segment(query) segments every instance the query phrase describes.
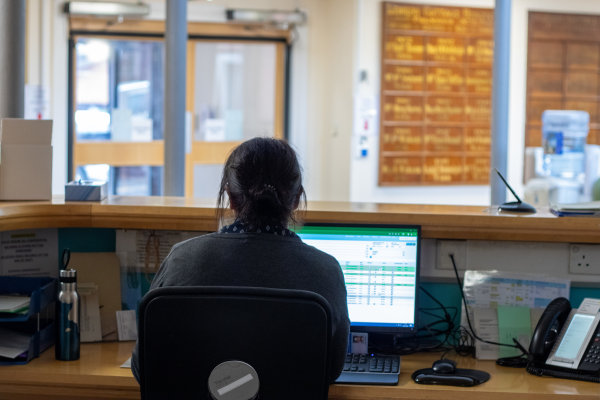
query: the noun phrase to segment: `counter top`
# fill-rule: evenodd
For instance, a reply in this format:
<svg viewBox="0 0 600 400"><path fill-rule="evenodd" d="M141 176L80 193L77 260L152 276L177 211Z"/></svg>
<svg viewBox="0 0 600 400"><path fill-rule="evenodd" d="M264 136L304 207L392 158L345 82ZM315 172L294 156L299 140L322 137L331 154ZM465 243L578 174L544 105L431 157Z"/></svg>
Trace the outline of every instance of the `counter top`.
<svg viewBox="0 0 600 400"><path fill-rule="evenodd" d="M81 359L76 361L55 361L52 347L25 365L0 367L0 399L128 399L140 399L139 387L128 368L120 368L123 362L129 358L134 342L85 343L81 347ZM431 400L457 398L464 400L529 400L533 399L550 400L564 400L574 395L579 400L598 400L600 393L600 385L596 383L533 376L520 369L497 366L493 361L483 361L450 354L446 357L456 360L459 368L486 370L491 376L489 381L477 386L468 388L447 386L418 385L411 380L411 373L417 369L430 367L433 361L440 357L440 353L421 353L402 357L399 384L394 386L348 385L330 385L329 400L400 399L427 399Z"/></svg>
<svg viewBox="0 0 600 400"><path fill-rule="evenodd" d="M422 226L423 238L498 240L597 243L600 238L600 218L588 217L556 217L544 208L534 214L500 213L496 207L478 206L423 205L334 202L310 202L306 211L300 213L299 219L304 221L390 224L414 224ZM111 196L100 202L65 202L63 196L56 196L50 201L0 202L0 231L21 229L79 227L100 228L182 230L205 232L217 229L214 201L179 197L157 197Z"/></svg>

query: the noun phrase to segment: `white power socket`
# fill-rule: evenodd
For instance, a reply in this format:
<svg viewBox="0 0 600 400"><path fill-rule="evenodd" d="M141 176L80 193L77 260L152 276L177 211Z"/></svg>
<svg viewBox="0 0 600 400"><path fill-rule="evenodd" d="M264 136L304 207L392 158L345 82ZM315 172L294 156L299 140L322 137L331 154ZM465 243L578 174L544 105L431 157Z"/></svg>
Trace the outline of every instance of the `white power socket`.
<svg viewBox="0 0 600 400"><path fill-rule="evenodd" d="M569 269L570 273L579 274L600 275L600 245L590 244L571 244L569 247Z"/></svg>
<svg viewBox="0 0 600 400"><path fill-rule="evenodd" d="M463 271L467 269L467 240L437 240L436 253L436 269L453 270L452 262L449 256L450 254L454 254L454 260L459 271Z"/></svg>

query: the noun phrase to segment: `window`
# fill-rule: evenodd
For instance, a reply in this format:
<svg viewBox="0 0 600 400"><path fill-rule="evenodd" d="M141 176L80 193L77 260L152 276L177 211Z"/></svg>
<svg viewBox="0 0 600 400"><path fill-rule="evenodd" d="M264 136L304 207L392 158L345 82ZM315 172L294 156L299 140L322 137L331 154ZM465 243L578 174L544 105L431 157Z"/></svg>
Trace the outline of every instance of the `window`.
<svg viewBox="0 0 600 400"><path fill-rule="evenodd" d="M186 193L191 193L196 197L211 197L218 192L221 167L231 149L241 142L255 136L283 137L283 71L278 71L278 65L282 65L284 54L284 45L280 43L245 41L236 42L201 40L195 39L191 48L191 56L194 64L193 73L187 85L193 88L192 102L187 108L193 110L193 138L188 160L188 166L186 174Z"/></svg>
<svg viewBox="0 0 600 400"><path fill-rule="evenodd" d="M162 149L163 129L164 67L164 43L156 40L133 40L90 37L77 37L75 41L75 81L74 110L75 133L73 155L76 179L97 179L109 181L111 194L161 195L160 175L163 161Z"/></svg>
<svg viewBox="0 0 600 400"><path fill-rule="evenodd" d="M82 18L70 18L74 45L72 49L73 115L71 128L73 172L75 179L100 179L109 181L110 194L135 195L162 195L162 174L164 159L163 111L164 91L164 23L157 21L140 21L115 24ZM187 62L187 92L186 109L189 119L186 152L186 196L213 197L218 183L215 174L232 148L242 141L255 136L284 137L284 117L285 105L284 86L287 31L264 31L236 25L190 23Z"/></svg>

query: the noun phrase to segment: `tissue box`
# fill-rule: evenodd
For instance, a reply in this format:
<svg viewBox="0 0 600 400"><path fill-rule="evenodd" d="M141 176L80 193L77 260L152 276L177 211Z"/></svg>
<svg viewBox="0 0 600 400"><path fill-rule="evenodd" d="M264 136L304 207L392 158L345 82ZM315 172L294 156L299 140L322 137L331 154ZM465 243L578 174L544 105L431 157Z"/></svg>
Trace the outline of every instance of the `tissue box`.
<svg viewBox="0 0 600 400"><path fill-rule="evenodd" d="M78 181L71 181L65 185L65 201L100 201L107 197L107 182L100 181L80 180Z"/></svg>
<svg viewBox="0 0 600 400"><path fill-rule="evenodd" d="M51 144L52 132L52 120L30 120L6 118L0 121L0 200L50 200L52 196L52 148Z"/></svg>

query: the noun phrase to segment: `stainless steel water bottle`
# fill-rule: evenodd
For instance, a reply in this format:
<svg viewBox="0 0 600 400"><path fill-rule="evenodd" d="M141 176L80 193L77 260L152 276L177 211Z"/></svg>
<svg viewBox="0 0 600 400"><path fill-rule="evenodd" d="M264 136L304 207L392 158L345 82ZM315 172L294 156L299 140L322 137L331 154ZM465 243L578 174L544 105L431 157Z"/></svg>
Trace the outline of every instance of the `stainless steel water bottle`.
<svg viewBox="0 0 600 400"><path fill-rule="evenodd" d="M55 352L55 358L58 360L77 360L80 356L80 300L76 286L76 270L72 269L64 269L59 272L60 289L58 294L56 318L57 330Z"/></svg>

